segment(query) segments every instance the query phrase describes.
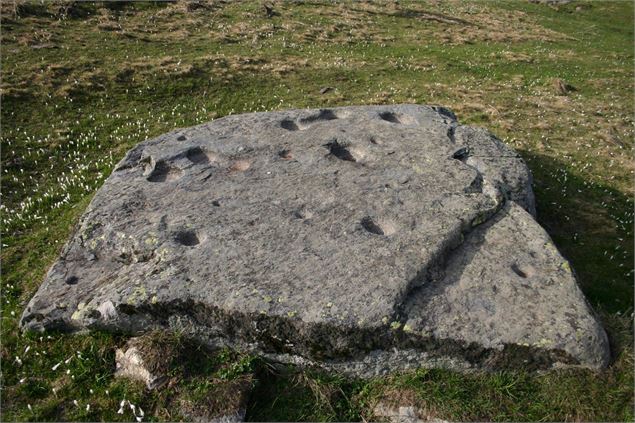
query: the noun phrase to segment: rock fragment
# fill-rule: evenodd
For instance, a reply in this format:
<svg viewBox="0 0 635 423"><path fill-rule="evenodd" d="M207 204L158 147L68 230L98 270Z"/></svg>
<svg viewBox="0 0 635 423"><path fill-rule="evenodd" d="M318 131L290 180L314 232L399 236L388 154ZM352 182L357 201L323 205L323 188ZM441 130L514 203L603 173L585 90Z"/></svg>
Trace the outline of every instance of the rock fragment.
<svg viewBox="0 0 635 423"><path fill-rule="evenodd" d="M169 372L172 364L178 355L178 351L171 337L162 335L161 333L152 332L142 336L130 338L123 348L117 348L115 357L116 363L115 377L124 377L144 383L149 390L158 389L165 385L169 378Z"/></svg>
<svg viewBox="0 0 635 423"><path fill-rule="evenodd" d="M576 91L575 87L567 83L563 80L559 78L554 78L552 81L552 85L555 93L559 95L567 95L571 92Z"/></svg>

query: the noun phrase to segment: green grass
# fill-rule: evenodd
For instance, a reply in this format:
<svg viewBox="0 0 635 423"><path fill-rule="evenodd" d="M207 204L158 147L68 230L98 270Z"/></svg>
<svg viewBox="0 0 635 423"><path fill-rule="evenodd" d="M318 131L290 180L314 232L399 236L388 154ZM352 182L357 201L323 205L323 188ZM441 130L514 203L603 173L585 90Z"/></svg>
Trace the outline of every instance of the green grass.
<svg viewBox="0 0 635 423"><path fill-rule="evenodd" d="M633 113L633 2L576 2L556 8L522 1L494 2L390 3L366 2L335 4L330 2L276 3L277 16L266 18L260 3L206 3L208 7L190 10L182 3L83 3L60 16L55 3L32 2L17 8L2 2L2 102L1 107L2 213L2 420L132 420L132 413L117 414L122 398L146 409L146 420L172 420L182 417L170 405L182 397L198 400L215 392L207 377L229 384L251 375L256 386L247 410L249 420L371 420L377 401L415 404L428 415L451 420L633 420ZM435 369L368 381L348 379L311 370L273 368L259 359L229 354L199 358L200 368L162 392L148 392L137 384L113 378L114 348L124 344L126 336L98 333L80 335L19 333L17 321L90 199L128 148L151 136L230 114L276 109L404 102L443 105L455 110L461 122L485 126L522 154L534 174L539 220L576 270L581 288L602 319L612 341L614 360L606 371L568 370L535 375L518 372L464 375ZM558 77L577 88L566 96L558 95L551 84ZM325 85L335 89L319 94Z"/></svg>

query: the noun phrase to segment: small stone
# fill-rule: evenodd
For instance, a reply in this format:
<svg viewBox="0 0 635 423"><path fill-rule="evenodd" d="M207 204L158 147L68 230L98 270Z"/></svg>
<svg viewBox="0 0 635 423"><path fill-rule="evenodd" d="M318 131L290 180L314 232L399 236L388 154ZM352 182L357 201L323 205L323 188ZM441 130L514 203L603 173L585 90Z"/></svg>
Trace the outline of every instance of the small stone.
<svg viewBox="0 0 635 423"><path fill-rule="evenodd" d="M335 89L332 87L327 87L329 86L325 87L324 87L320 89L320 94L325 94L330 91Z"/></svg>
<svg viewBox="0 0 635 423"><path fill-rule="evenodd" d="M263 3L263 7L265 15L268 18L270 18L278 15L278 11L277 13L273 8L273 5L265 3Z"/></svg>
<svg viewBox="0 0 635 423"><path fill-rule="evenodd" d="M385 420L391 423L415 423L420 422L443 423L448 423L448 421L438 418L431 414L430 412L413 405L407 401L382 398L376 404L373 409L373 416L379 420Z"/></svg>
<svg viewBox="0 0 635 423"><path fill-rule="evenodd" d="M576 91L576 88L571 85L566 83L565 81L559 78L554 78L552 81L552 85L554 90L556 94L561 95L567 95L569 92Z"/></svg>
<svg viewBox="0 0 635 423"><path fill-rule="evenodd" d="M161 388L168 380L168 374L171 365L177 353L171 338L167 335L155 332L151 332L142 336L129 339L123 348L117 349L115 358L116 362L115 377L123 377L142 382L151 390Z"/></svg>

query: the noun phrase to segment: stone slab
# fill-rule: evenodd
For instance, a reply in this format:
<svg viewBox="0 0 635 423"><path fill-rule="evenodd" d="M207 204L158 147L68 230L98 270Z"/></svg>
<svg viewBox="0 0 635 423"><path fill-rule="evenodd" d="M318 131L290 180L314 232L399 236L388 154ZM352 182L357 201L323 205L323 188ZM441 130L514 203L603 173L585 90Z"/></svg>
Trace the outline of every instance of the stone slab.
<svg viewBox="0 0 635 423"><path fill-rule="evenodd" d="M37 330L53 328L75 331L96 328L137 333L162 328L186 332L211 345L229 346L291 361L313 363L356 374L375 373L426 365L459 368L494 368L524 365L530 368L549 368L560 364L602 367L609 361L607 338L585 301L566 262L534 219L535 207L530 174L522 158L487 131L460 125L451 111L437 106L396 105L271 112L230 116L147 140L130 150L90 203L76 230L22 316L22 328ZM535 358L524 363L512 358L520 355ZM555 321L555 331L546 330Z"/></svg>

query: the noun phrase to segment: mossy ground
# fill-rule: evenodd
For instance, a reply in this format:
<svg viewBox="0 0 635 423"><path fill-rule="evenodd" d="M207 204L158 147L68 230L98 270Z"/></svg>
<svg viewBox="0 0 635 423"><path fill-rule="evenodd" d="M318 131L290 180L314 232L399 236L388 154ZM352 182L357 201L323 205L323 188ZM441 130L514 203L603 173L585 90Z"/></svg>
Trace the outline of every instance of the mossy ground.
<svg viewBox="0 0 635 423"><path fill-rule="evenodd" d="M210 375L227 368L227 381L253 374L256 387L247 412L251 420L370 420L377 400L414 403L428 415L451 420L633 420L633 112L633 4L629 1L571 3L556 7L522 1L480 2L276 2L269 18L260 2L140 3L80 3L2 2L2 174L2 420L133 420L131 412L117 413L122 398L144 408L144 420L171 420L181 417L165 407L169 396L188 388L196 399L213 387L205 377L177 383L161 393L149 393L137 384L114 379L114 348L126 342L123 335L19 334L17 322L22 311L94 193L127 149L148 137L229 114L276 109L407 102L444 105L454 110L463 123L486 126L526 158L535 178L539 220L577 272L582 289L603 320L613 343L614 361L606 371L569 370L532 375L521 372L464 375L435 369L368 381L352 380L309 370L277 369L257 360L228 354L198 360ZM564 95L553 85L556 78L576 88Z"/></svg>

